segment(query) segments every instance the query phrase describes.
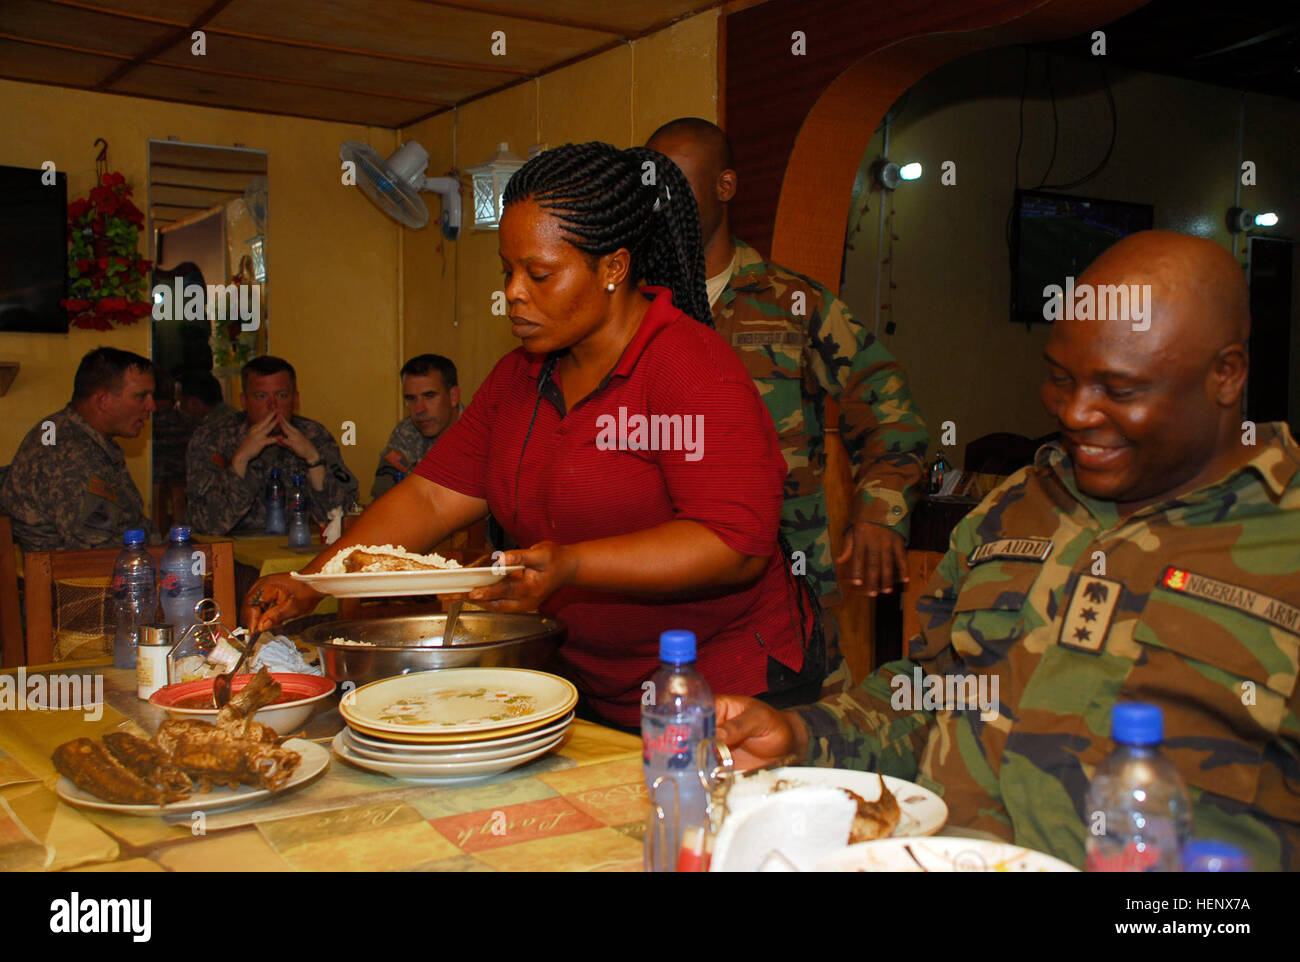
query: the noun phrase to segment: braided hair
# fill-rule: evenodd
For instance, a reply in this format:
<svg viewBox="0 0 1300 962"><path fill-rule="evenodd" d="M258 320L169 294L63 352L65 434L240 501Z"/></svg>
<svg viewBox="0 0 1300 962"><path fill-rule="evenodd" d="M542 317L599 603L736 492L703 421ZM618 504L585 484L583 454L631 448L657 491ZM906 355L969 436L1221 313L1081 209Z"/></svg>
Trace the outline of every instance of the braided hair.
<svg viewBox="0 0 1300 962"><path fill-rule="evenodd" d="M530 198L559 219L570 243L593 259L626 248L630 255L630 278L669 288L675 306L698 321L713 326L705 284L705 265L697 206L688 181L673 162L658 152L641 146L622 150L606 143L593 142L550 149L533 158L510 178L503 196L504 206Z"/></svg>

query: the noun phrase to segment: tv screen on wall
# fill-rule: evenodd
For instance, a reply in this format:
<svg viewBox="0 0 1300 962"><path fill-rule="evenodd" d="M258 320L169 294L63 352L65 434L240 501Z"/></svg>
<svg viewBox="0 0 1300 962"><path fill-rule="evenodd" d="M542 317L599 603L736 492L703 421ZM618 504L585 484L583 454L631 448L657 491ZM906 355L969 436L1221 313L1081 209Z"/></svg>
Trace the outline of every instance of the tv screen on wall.
<svg viewBox="0 0 1300 962"><path fill-rule="evenodd" d="M56 172L51 184L42 183L43 170L0 166L0 331L47 333L67 333L69 320L59 301L66 297L67 269L67 181L65 173Z"/></svg>
<svg viewBox="0 0 1300 962"><path fill-rule="evenodd" d="M1012 217L1012 321L1026 324L1047 323L1043 310L1045 302L1044 288L1052 284L1064 286L1066 277L1078 278L1101 252L1128 234L1153 228L1154 208L1150 205L1107 200L1030 190L1016 190Z"/></svg>

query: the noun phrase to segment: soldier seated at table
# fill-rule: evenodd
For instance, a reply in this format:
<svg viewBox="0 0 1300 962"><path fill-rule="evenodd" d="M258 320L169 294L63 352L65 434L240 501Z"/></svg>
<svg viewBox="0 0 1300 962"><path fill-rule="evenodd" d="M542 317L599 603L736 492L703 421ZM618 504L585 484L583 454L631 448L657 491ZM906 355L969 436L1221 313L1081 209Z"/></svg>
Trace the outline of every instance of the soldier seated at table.
<svg viewBox="0 0 1300 962"><path fill-rule="evenodd" d="M75 374L72 399L66 407L44 418L26 434L0 487L0 509L11 517L14 538L24 550L82 549L120 546L125 530L142 527L153 535L153 527L143 510L143 500L126 466L124 454L113 438L138 436L155 407L153 396L155 384L150 360L134 353L102 347L85 354Z"/></svg>
<svg viewBox="0 0 1300 962"><path fill-rule="evenodd" d="M1245 278L1230 252L1208 240L1155 231L1131 235L1103 253L1081 277L1076 289L1137 291L1146 303L1145 316L1055 321L1047 347L1042 400L1064 435L986 497L953 531L949 549L917 604L921 629L906 658L886 665L860 685L783 714L753 699L719 696L719 734L746 768L794 752L805 763L873 770L940 786L954 826L976 829L1082 865L1092 814L1085 810L1085 791L1096 768L1111 751L1111 708L1119 701L1153 702L1164 710L1164 751L1191 791L1195 837L1227 841L1248 852L1256 870L1300 869L1300 461L1300 450L1285 423L1242 423L1250 319ZM925 703L917 678L932 679L978 692L981 704Z"/></svg>
<svg viewBox="0 0 1300 962"><path fill-rule="evenodd" d="M287 491L294 474L305 475L313 519L323 523L335 506L346 511L356 500L358 482L344 463L338 446L325 426L295 414L299 399L294 369L286 360L268 355L249 361L241 371L243 411L210 418L195 431L187 450L187 495L189 524L197 531L214 534L263 532L266 518L265 489L272 470L278 468Z"/></svg>
<svg viewBox="0 0 1300 962"><path fill-rule="evenodd" d="M371 490L371 497L377 498L413 470L442 432L459 417L461 406L456 367L448 358L435 354L423 354L410 358L400 371L403 396L408 413L394 428L382 453Z"/></svg>

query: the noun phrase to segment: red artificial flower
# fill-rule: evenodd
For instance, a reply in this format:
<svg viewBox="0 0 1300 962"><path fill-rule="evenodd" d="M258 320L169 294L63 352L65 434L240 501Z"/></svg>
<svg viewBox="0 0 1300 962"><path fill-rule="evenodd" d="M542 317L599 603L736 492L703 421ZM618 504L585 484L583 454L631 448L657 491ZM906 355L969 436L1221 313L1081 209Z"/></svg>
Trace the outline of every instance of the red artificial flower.
<svg viewBox="0 0 1300 962"><path fill-rule="evenodd" d="M80 218L86 212L90 205L88 201L83 197L69 204L69 218L74 219Z"/></svg>
<svg viewBox="0 0 1300 962"><path fill-rule="evenodd" d="M79 313L84 311L91 306L88 300L77 298L72 299L63 299L60 303L68 312Z"/></svg>
<svg viewBox="0 0 1300 962"><path fill-rule="evenodd" d="M93 261L89 259L78 259L76 262L76 267L80 275L81 274L85 274L90 271Z"/></svg>
<svg viewBox="0 0 1300 962"><path fill-rule="evenodd" d="M142 317L152 313L152 304L142 301L128 303L127 309L133 315L132 319Z"/></svg>
<svg viewBox="0 0 1300 962"><path fill-rule="evenodd" d="M96 304L95 308L97 313L103 314L113 312L120 312L125 310L127 306L126 300L121 297L106 297L99 300Z"/></svg>
<svg viewBox="0 0 1300 962"><path fill-rule="evenodd" d="M109 265L109 261L108 257L102 257L96 259L95 263L99 271L106 271Z"/></svg>

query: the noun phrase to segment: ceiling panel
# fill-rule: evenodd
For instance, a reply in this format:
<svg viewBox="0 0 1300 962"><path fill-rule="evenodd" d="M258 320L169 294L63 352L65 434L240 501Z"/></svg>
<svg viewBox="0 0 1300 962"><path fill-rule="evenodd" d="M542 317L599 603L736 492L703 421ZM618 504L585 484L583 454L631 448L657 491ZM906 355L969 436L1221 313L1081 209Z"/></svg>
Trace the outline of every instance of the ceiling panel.
<svg viewBox="0 0 1300 962"><path fill-rule="evenodd" d="M62 6L89 7L104 11L129 13L184 24L190 23L212 5L213 0L87 0L83 2L58 3Z"/></svg>
<svg viewBox="0 0 1300 962"><path fill-rule="evenodd" d="M0 76L16 79L78 87L90 87L122 64L122 60L72 52L46 46L22 43L0 39Z"/></svg>
<svg viewBox="0 0 1300 962"><path fill-rule="evenodd" d="M609 33L532 23L499 15L431 5L413 0L391 0L382 4L369 0L279 0L271 5L252 0L235 0L210 21L209 28L315 43L386 54L533 71L576 57L616 38ZM496 31L506 32L506 56L492 55L492 34Z"/></svg>
<svg viewBox="0 0 1300 962"><path fill-rule="evenodd" d="M26 39L44 40L97 51L133 56L172 33L177 28L130 20L75 8L61 7L37 0L5 0L0 5L0 32Z"/></svg>
<svg viewBox="0 0 1300 962"><path fill-rule="evenodd" d="M670 22L699 9L710 6L700 0L641 0L635 3L626 2L616 3L609 0L546 0L545 4L526 0L473 0L466 5L481 10L491 10L502 15L511 15L603 29L621 35L634 35ZM434 5L450 9L458 5L456 0L440 3L433 0Z"/></svg>
<svg viewBox="0 0 1300 962"><path fill-rule="evenodd" d="M247 74L391 94L423 101L432 106L455 103L483 90L509 81L513 76L477 69L457 69L375 58L312 48L295 47L212 34L207 41L207 58L193 57L188 42L179 44L159 55L156 61L190 67L211 66Z"/></svg>
<svg viewBox="0 0 1300 962"><path fill-rule="evenodd" d="M155 65L142 65L111 86L108 92L137 94L161 99L315 118L392 127L399 126L419 105L367 95L332 91L203 73Z"/></svg>

